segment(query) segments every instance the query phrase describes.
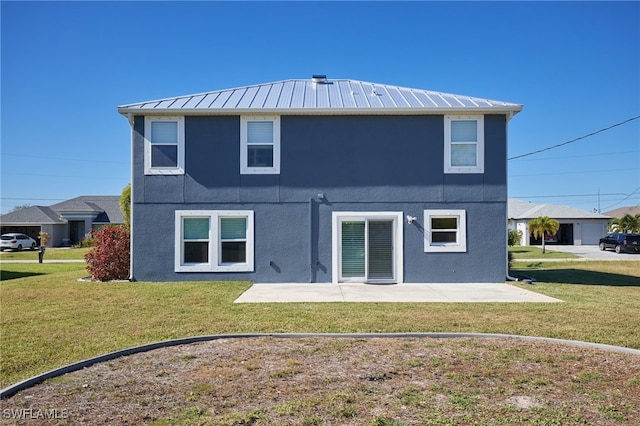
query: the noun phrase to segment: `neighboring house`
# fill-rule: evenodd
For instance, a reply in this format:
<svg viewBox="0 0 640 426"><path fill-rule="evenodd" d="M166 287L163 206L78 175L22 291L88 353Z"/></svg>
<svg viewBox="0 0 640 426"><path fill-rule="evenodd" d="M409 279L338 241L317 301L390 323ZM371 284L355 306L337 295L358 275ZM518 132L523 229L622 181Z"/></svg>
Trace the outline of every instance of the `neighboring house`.
<svg viewBox="0 0 640 426"><path fill-rule="evenodd" d="M529 229L528 222L540 216L546 216L559 222L560 227L556 235L547 237L546 244L573 245L597 245L600 238L607 234L608 222L612 219L608 216L575 208L569 206L545 204L535 204L516 199L510 198L508 204L509 229L517 229L522 231L522 240L520 244L525 246L541 244L541 239L533 236Z"/></svg>
<svg viewBox="0 0 640 426"><path fill-rule="evenodd" d="M47 246L51 247L66 246L80 242L92 229L96 230L105 225L124 223L124 218L119 205L120 196L81 196L49 206L33 206L25 208L0 216L1 233L18 232L26 234L38 241L38 236L41 231L49 233L50 237Z"/></svg>
<svg viewBox="0 0 640 426"><path fill-rule="evenodd" d="M640 206L626 206L628 207L623 207L603 213L603 214L612 218L619 219L626 215L634 216L640 214Z"/></svg>
<svg viewBox="0 0 640 426"><path fill-rule="evenodd" d="M501 282L506 278L507 169L507 122L523 107L517 104L351 80L329 80L323 75L309 79L291 80L118 106L132 127L132 279L148 281L247 280L258 282Z"/></svg>

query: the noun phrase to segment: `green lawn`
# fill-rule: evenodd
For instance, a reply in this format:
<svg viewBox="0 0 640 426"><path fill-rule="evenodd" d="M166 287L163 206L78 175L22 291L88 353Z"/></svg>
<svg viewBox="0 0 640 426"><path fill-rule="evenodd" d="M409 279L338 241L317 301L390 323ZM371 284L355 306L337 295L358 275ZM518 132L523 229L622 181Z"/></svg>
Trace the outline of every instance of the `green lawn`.
<svg viewBox="0 0 640 426"><path fill-rule="evenodd" d="M57 260L83 260L85 255L91 248L48 248L45 250L44 261ZM32 250L24 250L22 251L4 251L0 252L0 261L23 260L33 260L37 261L39 252L38 250L30 251Z"/></svg>
<svg viewBox="0 0 640 426"><path fill-rule="evenodd" d="M543 255L541 247L533 246L513 246L508 249L513 255L515 259L537 259L552 258L556 259L561 258L569 259L574 258L580 257L570 253L566 253L555 251L554 252L552 248L546 247L546 253Z"/></svg>
<svg viewBox="0 0 640 426"><path fill-rule="evenodd" d="M87 274L84 263L1 264L2 278L0 285L2 346L1 383L2 387L60 366L123 348L180 337L222 333L285 332L461 332L500 333L554 337L640 348L640 320L638 316L638 302L640 298L640 261L594 262L541 263L534 268L519 265L515 273L536 277L535 285L517 284L525 288L561 299L566 303L494 303L464 304L430 303L304 303L282 304L232 304L234 300L251 285L247 282L123 283L78 282Z"/></svg>

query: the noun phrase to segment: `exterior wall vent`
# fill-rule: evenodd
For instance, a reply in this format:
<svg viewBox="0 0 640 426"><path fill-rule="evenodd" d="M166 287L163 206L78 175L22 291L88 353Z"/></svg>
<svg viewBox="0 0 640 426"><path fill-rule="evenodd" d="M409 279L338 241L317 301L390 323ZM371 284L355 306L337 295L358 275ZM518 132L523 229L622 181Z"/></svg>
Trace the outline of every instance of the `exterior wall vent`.
<svg viewBox="0 0 640 426"><path fill-rule="evenodd" d="M325 75L312 75L312 82L315 84L326 84L328 83L327 76Z"/></svg>

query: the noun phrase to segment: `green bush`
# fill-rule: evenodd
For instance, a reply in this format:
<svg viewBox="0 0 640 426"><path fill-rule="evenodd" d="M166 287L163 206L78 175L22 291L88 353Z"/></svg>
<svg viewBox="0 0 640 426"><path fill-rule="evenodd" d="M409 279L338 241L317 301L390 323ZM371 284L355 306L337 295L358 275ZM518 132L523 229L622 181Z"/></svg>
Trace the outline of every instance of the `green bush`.
<svg viewBox="0 0 640 426"><path fill-rule="evenodd" d="M520 245L521 240L523 234L521 230L517 230L513 229L515 230L509 230L508 233L508 244L509 246Z"/></svg>
<svg viewBox="0 0 640 426"><path fill-rule="evenodd" d="M87 248L94 247L95 245L95 239L93 233L89 233L78 243L74 245L74 248Z"/></svg>

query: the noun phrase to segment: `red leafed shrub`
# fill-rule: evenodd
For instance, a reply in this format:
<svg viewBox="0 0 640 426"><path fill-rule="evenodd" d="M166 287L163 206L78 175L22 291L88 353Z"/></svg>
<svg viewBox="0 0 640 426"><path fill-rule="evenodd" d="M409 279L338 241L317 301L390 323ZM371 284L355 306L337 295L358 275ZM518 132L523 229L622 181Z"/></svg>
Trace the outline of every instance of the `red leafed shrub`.
<svg viewBox="0 0 640 426"><path fill-rule="evenodd" d="M130 261L130 231L123 226L106 226L92 233L96 245L84 256L87 263L87 268L93 279L101 281L118 280L123 280L128 279L129 275Z"/></svg>

